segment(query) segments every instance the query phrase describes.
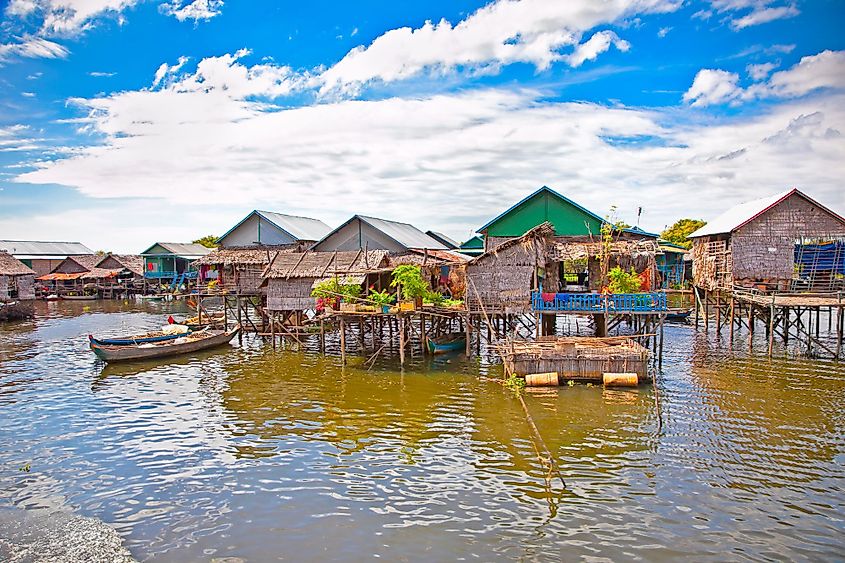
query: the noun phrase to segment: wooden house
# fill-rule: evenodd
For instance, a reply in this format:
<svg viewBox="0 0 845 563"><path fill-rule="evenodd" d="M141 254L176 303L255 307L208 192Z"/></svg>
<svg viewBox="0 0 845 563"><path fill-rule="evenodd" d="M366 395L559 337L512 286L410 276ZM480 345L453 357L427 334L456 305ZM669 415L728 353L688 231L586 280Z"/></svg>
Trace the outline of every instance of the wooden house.
<svg viewBox="0 0 845 563"><path fill-rule="evenodd" d="M264 294L262 286L264 271L276 254L297 252L297 246L287 246L275 247L270 246L258 248L220 248L197 260L194 265L199 271L200 278L207 287L213 280L218 290L228 293L246 296L255 296Z"/></svg>
<svg viewBox="0 0 845 563"><path fill-rule="evenodd" d="M379 286L384 283L383 275L390 272L388 252L384 249L363 251L353 250L330 252L307 251L303 253L278 253L274 256L264 272L264 284L266 288L268 310L274 312L292 312L312 310L316 307L316 301L311 295L314 286L324 280L339 277L345 283L360 283L362 287L362 295L366 293L365 289L371 285Z"/></svg>
<svg viewBox="0 0 845 563"><path fill-rule="evenodd" d="M101 257L94 267L112 272L117 272L117 279L135 283L144 280L144 260L142 256L138 255L117 254L109 253Z"/></svg>
<svg viewBox="0 0 845 563"><path fill-rule="evenodd" d="M603 240L602 228L608 225L605 219L547 187L543 186L480 228L479 232L483 234L485 252L489 252L508 241L521 237L535 228L546 223L551 224L553 231L552 236L554 244L550 245L546 262L542 263L542 290L552 292L574 290L601 290L605 282L603 271L619 266L627 271L632 267L642 275L647 290L655 285L657 277L656 260L658 235L646 232L638 228L611 229L609 240ZM609 260L605 265L597 258L603 248Z"/></svg>
<svg viewBox="0 0 845 563"><path fill-rule="evenodd" d="M302 251L328 234L332 229L322 221L311 218L258 210L254 210L217 240L221 248L249 248L264 247L297 246Z"/></svg>
<svg viewBox="0 0 845 563"><path fill-rule="evenodd" d="M688 278L688 266L690 262L687 258L690 252L687 248L662 239L659 239L658 244L659 251L656 257L657 269L659 273L659 281L658 286L665 289L678 288L683 285Z"/></svg>
<svg viewBox="0 0 845 563"><path fill-rule="evenodd" d="M166 281L172 283L179 283L179 280L196 279L196 271L191 269L191 263L209 254L213 250L199 244L191 243L173 243L157 242L140 254L143 258L144 276L149 280Z"/></svg>
<svg viewBox="0 0 845 563"><path fill-rule="evenodd" d="M329 233L313 246L311 250L318 252L349 251L362 250L385 250L394 255L405 254L413 250L423 251L428 250L449 250L444 244L432 238L417 228L410 224L359 215L355 215L343 224Z"/></svg>
<svg viewBox="0 0 845 563"><path fill-rule="evenodd" d="M38 277L37 280L47 286L50 291L58 293L79 292L83 291L86 281L84 278L94 270L101 257L96 255L81 255L77 256L69 256L63 260L49 273Z"/></svg>
<svg viewBox="0 0 845 563"><path fill-rule="evenodd" d="M22 300L30 300L35 298L35 291L34 287L35 273L32 269L5 251L0 251L0 301L4 302Z"/></svg>
<svg viewBox="0 0 845 563"><path fill-rule="evenodd" d="M765 290L833 290L845 287L845 219L797 189L792 189L785 192L737 205L711 221L700 229L689 235L693 242L693 276L695 286L704 290L729 289L735 286Z"/></svg>
<svg viewBox="0 0 845 563"><path fill-rule="evenodd" d="M90 255L95 254L89 248L78 242L28 241L0 240L0 251L4 251L22 262L34 271L37 277L48 274L69 256Z"/></svg>

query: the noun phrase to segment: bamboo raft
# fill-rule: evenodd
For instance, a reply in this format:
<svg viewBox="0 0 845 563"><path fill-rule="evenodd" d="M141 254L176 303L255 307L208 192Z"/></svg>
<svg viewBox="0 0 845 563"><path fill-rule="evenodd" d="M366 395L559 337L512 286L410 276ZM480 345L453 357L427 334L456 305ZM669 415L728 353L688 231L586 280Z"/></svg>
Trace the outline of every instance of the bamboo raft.
<svg viewBox="0 0 845 563"><path fill-rule="evenodd" d="M557 373L562 381L571 380L581 382L602 382L604 373L636 373L640 382L649 380L648 367L649 350L629 337L542 337L536 341L511 341L500 344L495 348L503 360L506 376L514 375L523 377L529 374L540 374Z"/></svg>

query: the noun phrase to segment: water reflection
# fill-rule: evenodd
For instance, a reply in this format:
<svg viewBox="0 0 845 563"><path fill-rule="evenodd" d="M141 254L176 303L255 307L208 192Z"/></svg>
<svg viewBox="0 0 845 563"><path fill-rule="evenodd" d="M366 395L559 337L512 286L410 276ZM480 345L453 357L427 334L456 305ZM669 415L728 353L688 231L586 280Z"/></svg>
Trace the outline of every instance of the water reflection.
<svg viewBox="0 0 845 563"><path fill-rule="evenodd" d="M683 326L669 327L659 403L665 427L658 436L656 397L650 387L614 391L580 385L527 392L525 400L547 447L555 456L569 488L547 482L521 408L509 390L477 377L499 369L461 356L415 360L401 373L393 356L380 357L370 370L359 357L343 368L337 358L318 355L314 338L298 351L276 351L249 337L240 345L173 360L102 367L85 347L84 335L154 328L181 303L119 304L43 304L37 320L3 328L0 344L0 504L22 507L63 507L116 525L135 557L152 560L205 560L212 558L323 560L380 557L394 559L531 559L590 558L663 560L684 557L699 560L837 557L842 551L844 387L842 365L827 362L747 360L739 343L734 351ZM33 464L31 474L16 471L25 462Z"/></svg>

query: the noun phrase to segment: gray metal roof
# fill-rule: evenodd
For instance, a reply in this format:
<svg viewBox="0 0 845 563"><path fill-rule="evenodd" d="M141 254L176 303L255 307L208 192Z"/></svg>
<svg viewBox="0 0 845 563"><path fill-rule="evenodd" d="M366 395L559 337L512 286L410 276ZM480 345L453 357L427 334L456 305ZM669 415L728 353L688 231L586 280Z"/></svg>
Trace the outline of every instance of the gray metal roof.
<svg viewBox="0 0 845 563"><path fill-rule="evenodd" d="M279 213L256 210L256 212L269 221L299 240L310 241L319 241L332 230L329 226L320 220L306 217L288 215Z"/></svg>
<svg viewBox="0 0 845 563"><path fill-rule="evenodd" d="M449 250L445 245L427 235L413 225L371 217L358 215L358 218L375 228L381 231L407 248L412 249L420 249Z"/></svg>
<svg viewBox="0 0 845 563"><path fill-rule="evenodd" d="M66 257L72 255L91 255L95 253L84 245L78 242L31 241L0 240L0 250L3 250L16 257L31 257L35 258Z"/></svg>
<svg viewBox="0 0 845 563"><path fill-rule="evenodd" d="M142 256L149 255L150 250L157 245L162 247L168 251L171 254L184 258L199 258L208 254L214 250L196 243L179 243L157 242L141 253Z"/></svg>
<svg viewBox="0 0 845 563"><path fill-rule="evenodd" d="M431 237L447 246L451 245L451 249L455 249L461 247L460 243L440 232L430 230L425 233Z"/></svg>
<svg viewBox="0 0 845 563"><path fill-rule="evenodd" d="M730 233L798 190L792 189L781 193L739 204L729 209L709 222L704 226L687 236L687 239L719 234Z"/></svg>

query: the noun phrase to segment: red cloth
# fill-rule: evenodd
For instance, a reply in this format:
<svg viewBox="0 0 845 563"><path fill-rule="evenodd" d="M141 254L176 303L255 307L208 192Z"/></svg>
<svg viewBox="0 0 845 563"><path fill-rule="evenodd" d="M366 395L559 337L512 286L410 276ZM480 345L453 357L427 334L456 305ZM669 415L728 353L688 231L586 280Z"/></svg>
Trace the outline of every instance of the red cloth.
<svg viewBox="0 0 845 563"><path fill-rule="evenodd" d="M168 324L175 324L175 320L174 319L171 314L171 316L169 316L167 320Z"/></svg>
<svg viewBox="0 0 845 563"><path fill-rule="evenodd" d="M544 302L549 303L554 302L556 295L556 293L549 293L543 292L542 294L541 292L541 297Z"/></svg>

